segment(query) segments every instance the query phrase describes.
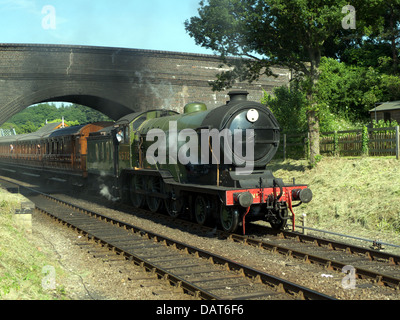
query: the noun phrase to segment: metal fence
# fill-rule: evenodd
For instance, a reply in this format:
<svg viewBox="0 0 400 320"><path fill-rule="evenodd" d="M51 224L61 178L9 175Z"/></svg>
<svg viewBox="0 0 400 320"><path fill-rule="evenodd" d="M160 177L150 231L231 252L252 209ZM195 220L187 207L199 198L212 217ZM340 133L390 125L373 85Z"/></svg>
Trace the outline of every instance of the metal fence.
<svg viewBox="0 0 400 320"><path fill-rule="evenodd" d="M0 129L0 137L9 136L15 136L16 134L16 132L14 128L10 129Z"/></svg>
<svg viewBox="0 0 400 320"><path fill-rule="evenodd" d="M373 156L395 156L398 160L400 155L399 130L399 126L394 127L378 128L369 128L365 127L361 129L342 131L320 132L320 154L330 156L360 156L364 155ZM289 158L300 159L309 157L309 138L307 133L298 133L294 134L286 133L282 135L280 148L277 156L282 155L284 159Z"/></svg>

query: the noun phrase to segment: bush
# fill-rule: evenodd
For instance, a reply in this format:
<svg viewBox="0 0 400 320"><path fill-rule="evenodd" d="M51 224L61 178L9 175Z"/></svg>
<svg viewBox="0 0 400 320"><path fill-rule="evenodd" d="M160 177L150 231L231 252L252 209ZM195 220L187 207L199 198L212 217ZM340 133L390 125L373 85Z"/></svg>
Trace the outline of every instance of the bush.
<svg viewBox="0 0 400 320"><path fill-rule="evenodd" d="M271 95L264 91L264 98L262 99L262 103L267 105L277 119L281 127L284 132L303 132L307 131L306 108L306 96L300 91L283 86L274 89L274 95Z"/></svg>
<svg viewBox="0 0 400 320"><path fill-rule="evenodd" d="M264 91L264 97L261 102L269 107L279 123L283 132L292 133L300 133L307 132L308 128L306 115L307 109L307 100L305 94L301 91L299 89L283 86L274 89L273 96ZM343 114L335 114L331 109L329 105L324 102L318 104L318 112L320 123L320 132L331 131L349 130L362 125L360 124L354 123Z"/></svg>

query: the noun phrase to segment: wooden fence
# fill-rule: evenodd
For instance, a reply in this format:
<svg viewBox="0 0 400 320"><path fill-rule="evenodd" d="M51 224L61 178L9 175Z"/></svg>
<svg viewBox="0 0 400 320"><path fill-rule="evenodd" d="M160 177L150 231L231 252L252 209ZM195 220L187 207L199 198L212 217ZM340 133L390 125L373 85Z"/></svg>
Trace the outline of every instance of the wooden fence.
<svg viewBox="0 0 400 320"><path fill-rule="evenodd" d="M400 156L399 126L394 127L380 128L369 128L365 127L362 129L343 131L323 132L320 133L320 154L330 156L359 156L363 155L374 156L395 156L398 160ZM298 159L303 158L308 158L309 152L309 140L307 132L300 134L283 134L281 140L281 146L278 155L283 155L283 159L290 158Z"/></svg>
<svg viewBox="0 0 400 320"><path fill-rule="evenodd" d="M283 159L289 158L296 159L308 158L308 148L309 150L308 141L308 133L293 134L289 134L285 134L281 135L281 140L280 146L277 153L279 158L279 155L283 155Z"/></svg>

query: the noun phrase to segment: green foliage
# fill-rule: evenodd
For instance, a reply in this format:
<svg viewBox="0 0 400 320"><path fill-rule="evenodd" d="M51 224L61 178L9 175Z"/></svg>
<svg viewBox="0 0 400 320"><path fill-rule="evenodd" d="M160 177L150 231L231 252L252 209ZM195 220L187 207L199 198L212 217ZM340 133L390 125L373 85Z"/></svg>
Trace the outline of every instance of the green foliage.
<svg viewBox="0 0 400 320"><path fill-rule="evenodd" d="M37 128L33 122L29 120L24 123L21 123L18 128L17 134L22 134L34 132L38 129Z"/></svg>
<svg viewBox="0 0 400 320"><path fill-rule="evenodd" d="M396 75L400 74L399 56L400 36L400 0L362 0L361 4L358 8L357 16L362 16L367 17L360 28L367 37L362 37L360 42L363 53L367 52L370 58L371 64L367 65L374 67L373 62L373 58L381 64L379 72Z"/></svg>
<svg viewBox="0 0 400 320"><path fill-rule="evenodd" d="M315 155L314 157L314 161L312 162L310 162L310 167L312 168L316 168L317 164L323 159L323 156L319 155Z"/></svg>
<svg viewBox="0 0 400 320"><path fill-rule="evenodd" d="M271 74L270 66L279 65L287 67L295 71L297 76L305 76L311 79L311 86L318 77L318 67L326 39L337 36L337 31L342 29L341 21L344 16L341 12L341 8L347 4L347 0L327 0L322 7L320 0L209 0L200 2L199 17L193 17L185 22L185 27L190 36L194 38L197 44L220 53L225 63L227 56L247 57L253 59L239 63L239 68L221 74L214 84L214 88L219 90L232 85L236 79L253 81L263 74Z"/></svg>
<svg viewBox="0 0 400 320"><path fill-rule="evenodd" d="M392 75L382 74L378 72L374 69L370 67L365 74L365 86L370 88L370 90L366 92L363 101L366 106L371 110L375 105L375 103L380 102L400 100L400 78L396 76Z"/></svg>
<svg viewBox="0 0 400 320"><path fill-rule="evenodd" d="M212 84L214 90L222 90L230 87L237 81L253 81L262 75L272 75L271 65L280 65L293 71L294 79L298 80L307 99L306 112L309 131L317 133L310 137L311 161L318 150L318 126L322 130L331 130L338 126L334 123L338 117L346 122L367 119L368 111L377 101L398 96L400 80L380 73L387 71L390 63L394 74L398 72L398 42L400 38L400 0L356 0L349 2L345 0L264 0L202 0L198 11L200 15L191 18L185 22L186 31L194 38L197 44L219 53L224 64L228 66L229 70L222 72ZM355 59L363 59L363 63L352 69L331 62L322 84L319 84L321 59L324 55L338 59L347 57L349 62L354 63ZM342 12L342 8L349 4L357 8L357 26L355 30L345 30L341 24L345 16ZM375 70L376 62L371 67L371 60L377 58L379 69ZM294 127L291 120L285 119L287 127ZM371 44L368 53L365 49L367 42ZM275 112L279 115L280 108L275 106ZM243 58L227 60L229 56ZM283 103L292 103L285 98ZM377 54L378 49L385 51ZM319 126L319 121L325 124Z"/></svg>
<svg viewBox="0 0 400 320"><path fill-rule="evenodd" d="M334 131L334 155L337 156L339 155L339 137L337 131Z"/></svg>
<svg viewBox="0 0 400 320"><path fill-rule="evenodd" d="M271 95L264 91L264 97L261 102L269 107L277 119L279 124L281 125L281 129L285 132L305 132L307 127L306 112L305 112L307 103L305 96L301 91L283 86L274 89L274 96Z"/></svg>
<svg viewBox="0 0 400 320"><path fill-rule="evenodd" d="M325 108L319 108L342 116L347 118L356 119L360 111L364 111L364 107L362 99L364 91L362 85L362 70L359 68L341 63L333 59L324 57L321 59L320 76L317 86L317 99L320 104L325 104Z"/></svg>
<svg viewBox="0 0 400 320"><path fill-rule="evenodd" d="M359 121L364 122L369 121L370 116L368 111L374 107L376 102L400 100L400 79L392 75L383 74L371 67L367 68L355 66L350 66L330 58L323 57L321 60L320 77L317 86L317 100L320 107L321 116L329 117L329 112L338 115L343 119L347 119L353 122Z"/></svg>
<svg viewBox="0 0 400 320"><path fill-rule="evenodd" d="M389 121L385 121L381 119L377 123L374 119L372 122L373 126L373 128L382 128L395 127L399 125L396 120Z"/></svg>
<svg viewBox="0 0 400 320"><path fill-rule="evenodd" d="M15 128L17 134L21 134L35 132L47 122L49 123L54 122L61 122L62 117L64 117L66 123L70 126L100 121L111 121L108 117L95 110L88 107L73 104L68 106L62 105L58 109L55 104L42 103L28 108L11 118L2 128Z"/></svg>
<svg viewBox="0 0 400 320"><path fill-rule="evenodd" d="M391 51L390 45L387 43L377 43L370 40L363 41L361 46L352 47L346 48L346 50L341 57L341 61L347 64L365 68L371 67L377 70L382 73L390 73L391 71L393 61L390 57Z"/></svg>
<svg viewBox="0 0 400 320"><path fill-rule="evenodd" d="M275 88L272 95L264 91L264 96L261 102L269 107L280 124L282 131L294 133L307 131L307 125L306 112L308 104L305 93L297 89L295 85L290 88L284 86ZM361 126L357 123L353 123L344 113L333 113L328 106L324 106L323 103L319 103L318 105L320 132L329 131L349 130ZM329 99L327 104L329 104Z"/></svg>
<svg viewBox="0 0 400 320"><path fill-rule="evenodd" d="M358 128L371 121L369 111L374 108L376 102L400 100L400 78L392 75L381 74L374 69L347 65L330 58L322 57L319 80L316 86L316 102L314 107L318 112L321 132L348 130ZM268 105L276 117L285 132L303 132L307 130L307 122L305 114L307 109L307 101L305 93L301 89L303 82L293 82L290 88L284 87L274 89L273 96L265 92L262 102ZM397 126L397 124L381 124L381 127Z"/></svg>

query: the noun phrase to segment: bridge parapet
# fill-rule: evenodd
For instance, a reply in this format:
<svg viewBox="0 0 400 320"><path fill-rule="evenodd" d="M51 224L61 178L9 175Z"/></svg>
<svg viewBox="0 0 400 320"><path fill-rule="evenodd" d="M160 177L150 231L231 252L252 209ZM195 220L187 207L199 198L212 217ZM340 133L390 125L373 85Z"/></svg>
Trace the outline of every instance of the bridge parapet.
<svg viewBox="0 0 400 320"><path fill-rule="evenodd" d="M225 103L227 97L226 92L212 92L209 82L215 79L215 75L221 71L219 58L217 56L174 52L102 47L55 45L0 44L0 126L14 115L32 104L54 101L62 101L82 104L97 110L116 120L125 115L134 111L158 108L167 108L181 112L185 104L194 101L201 101L211 108ZM277 68L278 78L263 78L252 84L238 83L236 88L249 90L251 99L259 100L262 95L262 89L269 91L274 87L288 83L291 73L285 69Z"/></svg>

